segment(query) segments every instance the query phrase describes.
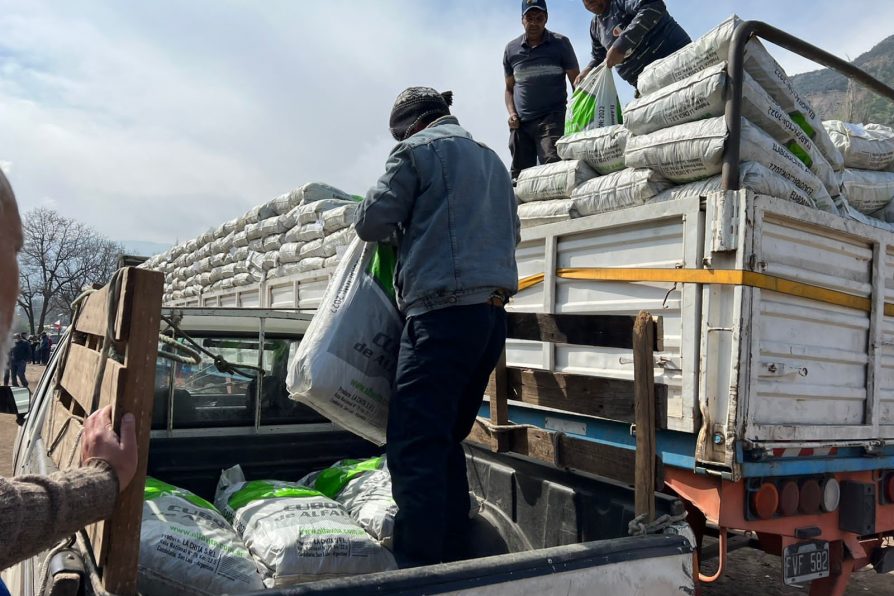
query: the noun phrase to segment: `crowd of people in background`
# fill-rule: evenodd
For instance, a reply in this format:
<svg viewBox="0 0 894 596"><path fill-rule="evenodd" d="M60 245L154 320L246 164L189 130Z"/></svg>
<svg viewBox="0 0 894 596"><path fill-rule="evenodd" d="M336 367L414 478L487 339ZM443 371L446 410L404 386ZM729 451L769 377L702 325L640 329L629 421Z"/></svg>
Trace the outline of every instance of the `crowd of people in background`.
<svg viewBox="0 0 894 596"><path fill-rule="evenodd" d="M8 353L4 372L3 385L21 386L27 388L28 384L25 373L27 364L44 365L48 363L53 343L51 338L45 333L31 335L30 337L24 333L14 335L12 346Z"/></svg>

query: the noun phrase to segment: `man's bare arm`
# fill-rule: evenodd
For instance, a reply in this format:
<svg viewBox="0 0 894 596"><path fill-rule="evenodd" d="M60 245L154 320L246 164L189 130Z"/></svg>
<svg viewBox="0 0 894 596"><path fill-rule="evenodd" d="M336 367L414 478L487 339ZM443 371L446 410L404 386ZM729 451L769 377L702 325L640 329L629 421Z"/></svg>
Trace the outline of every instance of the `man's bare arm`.
<svg viewBox="0 0 894 596"><path fill-rule="evenodd" d="M504 95L505 103L509 117L509 125L510 129L517 129L520 125L520 120L516 108L514 98L514 93L515 79L512 75L505 77L505 91Z"/></svg>

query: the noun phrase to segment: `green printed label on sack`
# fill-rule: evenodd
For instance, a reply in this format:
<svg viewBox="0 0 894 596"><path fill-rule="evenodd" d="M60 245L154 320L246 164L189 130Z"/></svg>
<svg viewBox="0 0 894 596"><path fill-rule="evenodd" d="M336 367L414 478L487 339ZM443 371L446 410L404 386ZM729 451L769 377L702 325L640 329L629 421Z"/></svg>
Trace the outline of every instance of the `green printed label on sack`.
<svg viewBox="0 0 894 596"><path fill-rule="evenodd" d="M369 266L368 272L386 294L393 303L396 299L394 284L394 275L397 258L395 248L390 245L378 243L376 249Z"/></svg>
<svg viewBox="0 0 894 596"><path fill-rule="evenodd" d="M810 123L805 115L799 111L789 112L790 118L812 139L816 137L816 131Z"/></svg>
<svg viewBox="0 0 894 596"><path fill-rule="evenodd" d="M803 149L797 141L793 140L787 143L786 146L795 156L809 168L811 168L813 164L813 160L807 151Z"/></svg>
<svg viewBox="0 0 894 596"><path fill-rule="evenodd" d="M383 467L384 457L377 457L366 460L344 460L320 472L314 481L314 488L329 498L335 498L351 480L367 472L379 470Z"/></svg>
<svg viewBox="0 0 894 596"><path fill-rule="evenodd" d="M179 497L198 507L214 511L218 511L214 505L189 491L184 490L163 482L152 477L147 477L144 492L144 500L148 501L153 500L165 495L169 495Z"/></svg>
<svg viewBox="0 0 894 596"><path fill-rule="evenodd" d="M595 68L581 83L574 91L568 108L565 125L565 135L573 134L586 130L605 127L623 123L623 117L611 69L606 68L604 64Z"/></svg>
<svg viewBox="0 0 894 596"><path fill-rule="evenodd" d="M322 495L319 491L308 488L300 487L278 487L266 481L252 481L246 483L242 488L229 497L227 502L228 506L235 511L255 501L262 500L286 498L300 498L317 497Z"/></svg>
<svg viewBox="0 0 894 596"><path fill-rule="evenodd" d="M566 121L564 135L573 134L596 127L594 122L611 120L611 124L604 125L623 124L623 117L620 105L616 104L614 119L607 118L605 112L606 106L600 104L597 98L583 90L579 89L573 93L571 103L569 107L569 117Z"/></svg>

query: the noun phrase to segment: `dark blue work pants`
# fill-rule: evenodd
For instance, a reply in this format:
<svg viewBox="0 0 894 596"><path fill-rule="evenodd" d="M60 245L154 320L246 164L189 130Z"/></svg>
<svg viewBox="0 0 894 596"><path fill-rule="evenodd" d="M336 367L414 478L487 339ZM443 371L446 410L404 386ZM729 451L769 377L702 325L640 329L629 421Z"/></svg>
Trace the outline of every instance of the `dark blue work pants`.
<svg viewBox="0 0 894 596"><path fill-rule="evenodd" d="M19 386L27 388L28 384L26 376L26 370L27 362L23 360L21 361L15 360L17 361L8 361L6 370L4 372L3 385L9 385L12 380L12 386Z"/></svg>
<svg viewBox="0 0 894 596"><path fill-rule="evenodd" d="M389 406L386 453L393 484L393 495L398 507L394 530L394 550L398 563L403 567L432 564L457 558L461 554L469 520L470 502L464 452L461 443L473 427L490 375L503 352L506 336L506 313L502 308L485 304L440 309L407 319L402 336L396 375L396 389Z"/></svg>

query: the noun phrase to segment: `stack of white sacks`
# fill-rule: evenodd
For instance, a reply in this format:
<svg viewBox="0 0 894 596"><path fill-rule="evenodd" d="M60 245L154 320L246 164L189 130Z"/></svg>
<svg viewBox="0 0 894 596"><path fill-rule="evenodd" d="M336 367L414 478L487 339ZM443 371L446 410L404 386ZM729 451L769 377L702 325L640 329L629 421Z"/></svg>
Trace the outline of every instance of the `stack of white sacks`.
<svg viewBox="0 0 894 596"><path fill-rule="evenodd" d="M700 38L670 56L647 67L639 77L640 98L633 100L624 111L624 124L563 137L558 144L559 155L565 161L524 170L518 178L516 192L523 226L536 225L654 202L699 195L721 188L720 173L728 136L723 110L730 88L725 63L738 18L734 16ZM877 171L894 169L894 130L872 125L861 127L822 121L806 101L798 95L784 71L756 38L746 45L740 168L740 184L758 193L788 199L801 204L882 227L894 189L894 175Z"/></svg>
<svg viewBox="0 0 894 596"><path fill-rule="evenodd" d="M882 125L870 124L864 125L847 123L839 121L825 121L823 123L833 142L843 155L845 168L842 174L843 191L848 199L851 216L876 226L888 229L894 229L886 224L894 222L894 145L894 129Z"/></svg>
<svg viewBox="0 0 894 596"><path fill-rule="evenodd" d="M270 202L255 207L245 214L148 260L142 267L163 272L165 276L164 302L170 302L196 297L204 293L250 285L268 278L281 277L296 273L327 270L336 266L345 249L354 236L352 225L359 202L348 194L325 184L311 183L278 197Z"/></svg>

